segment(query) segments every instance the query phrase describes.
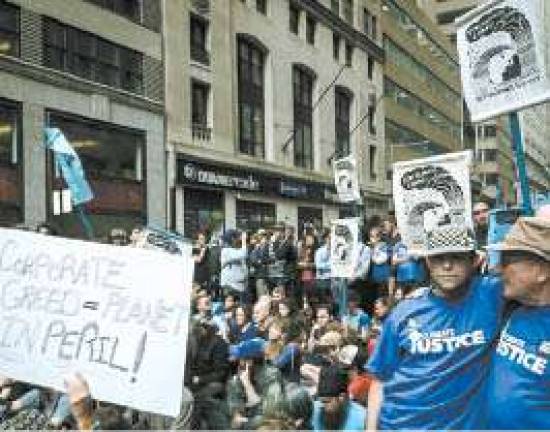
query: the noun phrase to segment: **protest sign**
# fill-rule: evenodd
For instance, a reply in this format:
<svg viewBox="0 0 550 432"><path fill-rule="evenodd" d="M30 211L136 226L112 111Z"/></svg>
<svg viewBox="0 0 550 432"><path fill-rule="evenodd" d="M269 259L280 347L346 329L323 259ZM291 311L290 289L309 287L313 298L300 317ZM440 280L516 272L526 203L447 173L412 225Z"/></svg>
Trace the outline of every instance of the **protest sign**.
<svg viewBox="0 0 550 432"><path fill-rule="evenodd" d="M393 190L397 223L403 240L410 252L422 253L424 249L426 232L439 228L451 226L473 229L473 223L471 216L470 168L472 157L471 152L466 151L401 162L394 164L394 173Z"/></svg>
<svg viewBox="0 0 550 432"><path fill-rule="evenodd" d="M11 378L64 391L63 379L67 373L80 372L89 383L93 398L153 413L174 416L179 412L185 362L193 263L189 256L184 266L180 257L127 247L119 247L59 238L0 228L0 373Z"/></svg>
<svg viewBox="0 0 550 432"><path fill-rule="evenodd" d="M465 97L473 121L478 122L509 112L550 100L550 78L548 70L547 36L544 19L548 2L544 0L501 0L488 3L466 15L458 21L457 44L460 60L462 78Z"/></svg>
<svg viewBox="0 0 550 432"><path fill-rule="evenodd" d="M135 244L136 247L148 250L153 250L165 252L174 255L184 256L186 257L191 256L192 250L192 246L184 237L157 227L148 226L136 235Z"/></svg>
<svg viewBox="0 0 550 432"><path fill-rule="evenodd" d="M360 201L361 197L360 192L356 162L355 158L351 155L335 161L333 165L334 169L334 175L335 185L340 202L351 202Z"/></svg>
<svg viewBox="0 0 550 432"><path fill-rule="evenodd" d="M359 230L359 220L356 218L342 219L331 221L331 247L330 251L332 276L338 278L352 278L359 248L358 242Z"/></svg>

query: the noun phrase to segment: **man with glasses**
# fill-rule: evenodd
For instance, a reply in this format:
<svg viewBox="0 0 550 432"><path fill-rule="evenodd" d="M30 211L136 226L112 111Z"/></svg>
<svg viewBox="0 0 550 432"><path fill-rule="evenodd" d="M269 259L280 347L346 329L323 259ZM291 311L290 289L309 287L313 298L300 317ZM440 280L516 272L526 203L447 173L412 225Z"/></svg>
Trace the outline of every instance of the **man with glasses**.
<svg viewBox="0 0 550 432"><path fill-rule="evenodd" d="M492 342L497 336L502 308L502 285L496 278L476 276L477 257L475 253L475 242L468 231L459 227L444 227L428 232L425 253L431 286L416 291L397 305L386 319L374 352L367 365L367 369L374 377L369 393L368 430L385 429L416 429L420 430L483 429L486 420L483 406L489 354Z"/></svg>
<svg viewBox="0 0 550 432"><path fill-rule="evenodd" d="M504 295L506 299L518 302L519 306L512 311L505 323L492 358L491 371L489 382L489 428L494 429L520 429L529 430L550 429L550 218L534 217L519 218L501 245L496 246L501 252L501 265L504 283Z"/></svg>

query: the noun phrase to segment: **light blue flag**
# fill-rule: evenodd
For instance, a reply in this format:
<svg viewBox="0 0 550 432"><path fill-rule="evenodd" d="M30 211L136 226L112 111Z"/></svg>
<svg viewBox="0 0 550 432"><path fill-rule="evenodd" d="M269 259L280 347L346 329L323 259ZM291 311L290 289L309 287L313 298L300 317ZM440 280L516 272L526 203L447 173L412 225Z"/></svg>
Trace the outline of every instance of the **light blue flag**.
<svg viewBox="0 0 550 432"><path fill-rule="evenodd" d="M71 192L71 198L73 205L77 206L93 199L94 195L85 177L84 171L79 157L61 131L57 128L44 128L45 146L54 152L56 171L60 170L65 181Z"/></svg>

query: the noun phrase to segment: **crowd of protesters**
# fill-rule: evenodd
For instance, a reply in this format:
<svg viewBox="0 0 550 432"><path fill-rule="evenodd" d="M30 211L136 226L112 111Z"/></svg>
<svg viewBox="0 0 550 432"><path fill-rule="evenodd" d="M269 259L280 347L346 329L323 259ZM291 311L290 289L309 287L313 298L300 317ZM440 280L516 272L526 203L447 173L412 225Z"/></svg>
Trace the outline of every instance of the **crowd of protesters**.
<svg viewBox="0 0 550 432"><path fill-rule="evenodd" d="M430 271L444 265L433 259L429 269L425 258L410 254L402 242L392 215L384 218L373 218L364 225L352 278L335 278L331 271L330 252L331 234L329 229L319 230L310 226L297 236L292 226L267 227L251 233L228 229L221 239L210 239L207 233L199 233L193 245L195 267L183 399L180 415L174 419L136 412L130 409L92 401L84 378L76 375L67 379L67 395L6 379L0 380L1 428L54 428L68 427L110 429L147 428L269 430L364 430L367 424L367 411L380 408L376 392L389 364L396 370L401 367L392 356L394 345L389 336L394 320L412 306L408 299L424 295L421 287L429 285ZM488 207L479 205L475 210L476 235L480 238L487 222ZM479 274L484 268L477 259L469 261L474 248L468 245L463 251L473 274ZM110 243L124 245L132 241L122 229L111 232ZM406 428L407 414L403 413L401 420L388 424ZM457 261L456 249L445 249L448 256ZM486 303L483 308L497 308L496 296L493 305ZM415 313L422 314L427 306L423 303ZM447 299L445 288L439 288L443 299ZM491 301L487 290L481 300ZM46 225L38 230L51 235ZM392 324L383 325L391 314ZM413 394L421 388L406 388ZM382 327L388 327L381 339ZM390 385L386 397L392 397Z"/></svg>

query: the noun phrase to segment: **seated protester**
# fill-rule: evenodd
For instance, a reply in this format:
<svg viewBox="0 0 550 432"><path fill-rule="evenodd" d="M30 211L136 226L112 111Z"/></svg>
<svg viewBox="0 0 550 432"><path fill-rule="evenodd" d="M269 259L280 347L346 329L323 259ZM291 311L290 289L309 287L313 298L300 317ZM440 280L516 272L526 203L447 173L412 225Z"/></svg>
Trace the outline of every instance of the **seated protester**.
<svg viewBox="0 0 550 432"><path fill-rule="evenodd" d="M419 256L411 256L408 252L407 246L403 242L398 242L393 249L392 263L396 270L396 275L397 289L401 292L395 293L397 298L401 298L405 296L425 282L426 277L426 273L423 261Z"/></svg>
<svg viewBox="0 0 550 432"><path fill-rule="evenodd" d="M314 431L364 431L366 422L366 409L362 406L350 400L347 393L348 379L346 371L338 367L325 367L321 369L317 393L317 397L314 403L314 408L312 420L312 427Z"/></svg>
<svg viewBox="0 0 550 432"><path fill-rule="evenodd" d="M293 430L310 430L311 421L313 413L313 401L306 388L294 382L285 384L286 410L285 414L287 418L292 421L293 426Z"/></svg>
<svg viewBox="0 0 550 432"><path fill-rule="evenodd" d="M313 353L308 354L303 357L302 364L300 371L303 381L304 386L306 386L310 394L314 395L316 391L319 379L320 370L324 367L330 367L334 365L338 362L338 353L343 344L343 339L340 331L331 330L324 334L316 345Z"/></svg>
<svg viewBox="0 0 550 432"><path fill-rule="evenodd" d="M310 334L308 341L308 351L313 352L315 345L319 341L321 337L327 330L328 325L332 321L332 317L330 313L330 307L327 305L319 305L316 310L316 319L311 329Z"/></svg>
<svg viewBox="0 0 550 432"><path fill-rule="evenodd" d="M365 406L367 401L368 393L372 379L372 377L364 370L364 366L368 358L366 353L359 349L357 345L347 345L342 347L338 355L339 364L348 372L348 392L349 398Z"/></svg>
<svg viewBox="0 0 550 432"><path fill-rule="evenodd" d="M204 320L208 320L212 318L212 304L210 296L204 292L199 293L195 301L195 309L196 313L192 316L192 323L196 323Z"/></svg>
<svg viewBox="0 0 550 432"><path fill-rule="evenodd" d="M185 379L185 385L190 389L197 400L205 399L215 397L222 395L225 387L225 381L229 373L228 350L228 345L217 333L215 325L210 321L205 320L195 324L191 330L189 337L189 346L187 355Z"/></svg>
<svg viewBox="0 0 550 432"><path fill-rule="evenodd" d="M343 317L342 322L345 327L351 329L359 335L362 339L366 337L370 325L371 319L368 313L364 312L359 306L359 298L357 294L351 291L348 298L348 310L347 314Z"/></svg>
<svg viewBox="0 0 550 432"><path fill-rule="evenodd" d="M238 373L229 379L227 384L226 399L228 411L231 419L231 425L232 429L248 430L255 429L262 421L264 417L264 411L273 412L275 404L283 403L284 399L283 381L280 371L275 367L265 362L264 357L265 342L260 338L243 343L241 347L232 347L231 355L239 360Z"/></svg>
<svg viewBox="0 0 550 432"><path fill-rule="evenodd" d="M258 336L267 339L268 337L268 329L269 325L273 319L273 317L271 314L271 301L269 297L262 297L255 303L253 310L253 320L257 328L257 332Z"/></svg>
<svg viewBox="0 0 550 432"><path fill-rule="evenodd" d="M280 370L285 380L287 381L300 382L300 377L301 355L300 338L301 334L299 322L292 322L285 326L282 320L276 320L271 323L269 330L269 340L265 350L265 358Z"/></svg>
<svg viewBox="0 0 550 432"><path fill-rule="evenodd" d="M48 419L43 411L44 405L43 392L40 388L21 382L2 377L2 390L0 408L0 420L3 429L41 429L46 426Z"/></svg>
<svg viewBox="0 0 550 432"><path fill-rule="evenodd" d="M234 320L230 321L229 328L230 326L229 340L233 345L256 337L258 333L256 324L252 320L252 307L249 305L241 305L236 307Z"/></svg>

